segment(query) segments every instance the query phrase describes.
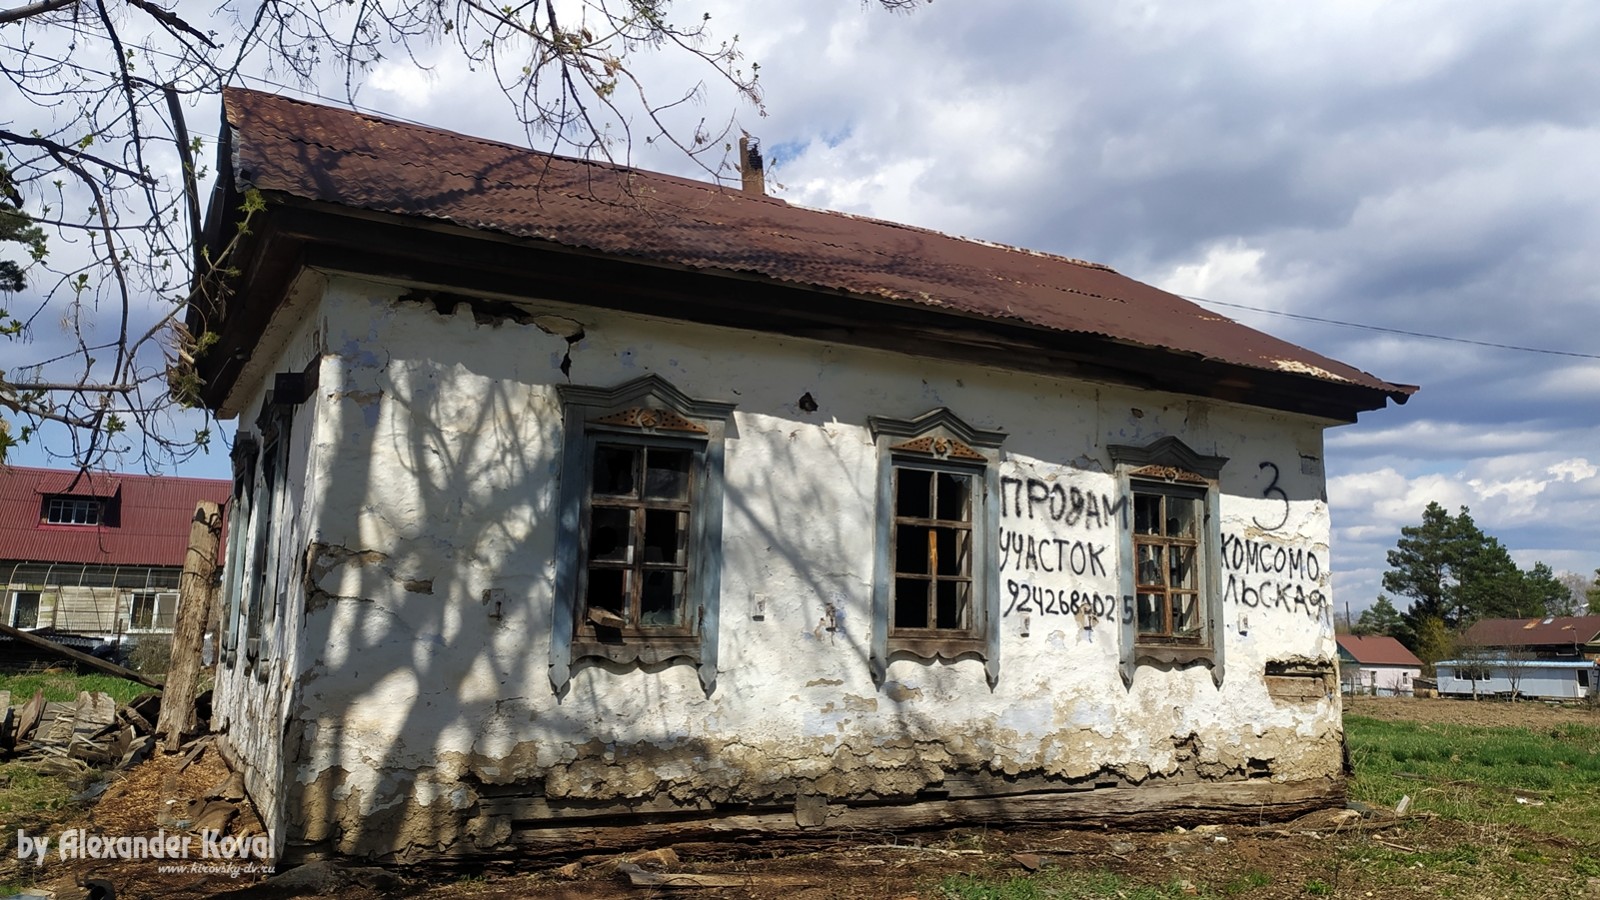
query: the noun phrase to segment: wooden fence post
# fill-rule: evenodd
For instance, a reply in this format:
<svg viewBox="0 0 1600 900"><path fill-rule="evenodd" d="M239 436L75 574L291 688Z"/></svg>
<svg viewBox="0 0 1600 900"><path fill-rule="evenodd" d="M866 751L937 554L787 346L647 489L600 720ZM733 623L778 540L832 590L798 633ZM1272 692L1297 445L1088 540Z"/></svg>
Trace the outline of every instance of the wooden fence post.
<svg viewBox="0 0 1600 900"><path fill-rule="evenodd" d="M195 686L200 671L203 634L211 604L221 526L220 507L215 501L203 500L198 503L192 520L187 552L180 580L179 599L172 639L171 653L156 732L163 737L165 750L172 753L178 750L185 734L196 731Z"/></svg>

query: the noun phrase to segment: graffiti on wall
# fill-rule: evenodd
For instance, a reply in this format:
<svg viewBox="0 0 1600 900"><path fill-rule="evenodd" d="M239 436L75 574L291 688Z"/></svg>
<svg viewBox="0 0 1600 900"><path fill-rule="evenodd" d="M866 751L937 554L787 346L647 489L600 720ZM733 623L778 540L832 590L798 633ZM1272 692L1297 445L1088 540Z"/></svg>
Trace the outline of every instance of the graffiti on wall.
<svg viewBox="0 0 1600 900"><path fill-rule="evenodd" d="M1000 477L1000 519L996 545L1002 594L1002 616L1027 615L1074 617L1087 628L1102 622L1132 624L1132 606L1119 596L1120 565L1117 556L1121 530L1130 527L1129 498L1074 485L1067 474L1045 479L1019 473ZM1296 546L1269 537L1290 519L1291 503L1280 483L1277 465L1264 461L1259 468L1270 475L1261 497L1283 504L1281 514L1274 509L1271 523L1254 516L1256 531L1248 535L1223 532L1218 550L1223 603L1238 603L1242 608L1302 614L1313 619L1330 613L1326 587L1325 550Z"/></svg>
<svg viewBox="0 0 1600 900"><path fill-rule="evenodd" d="M1274 542L1250 539L1226 532L1221 538L1221 565L1226 576L1223 594L1223 602L1235 602L1247 608L1302 613L1311 618L1322 616L1328 611L1329 603L1324 587L1324 570L1321 556L1313 549L1298 548Z"/></svg>
<svg viewBox="0 0 1600 900"><path fill-rule="evenodd" d="M997 544L1004 616L1030 615L1074 617L1087 627L1119 619L1114 542L1125 517L1127 500L1056 479L1004 476L1000 479L1001 521Z"/></svg>

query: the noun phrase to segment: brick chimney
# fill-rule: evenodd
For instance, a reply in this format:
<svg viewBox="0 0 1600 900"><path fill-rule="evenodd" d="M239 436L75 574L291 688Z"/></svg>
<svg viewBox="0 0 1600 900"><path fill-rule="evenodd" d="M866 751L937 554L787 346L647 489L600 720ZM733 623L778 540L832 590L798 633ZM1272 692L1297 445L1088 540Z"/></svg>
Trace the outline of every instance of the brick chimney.
<svg viewBox="0 0 1600 900"><path fill-rule="evenodd" d="M742 181L742 188L745 192L765 196L764 162L760 151L759 140L753 141L746 135L742 135L739 142L739 165Z"/></svg>

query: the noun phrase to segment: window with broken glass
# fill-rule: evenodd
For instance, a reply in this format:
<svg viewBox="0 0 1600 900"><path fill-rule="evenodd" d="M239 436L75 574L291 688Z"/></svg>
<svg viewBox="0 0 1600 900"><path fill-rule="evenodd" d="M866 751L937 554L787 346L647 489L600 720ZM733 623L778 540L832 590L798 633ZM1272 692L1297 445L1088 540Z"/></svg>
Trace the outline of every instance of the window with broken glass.
<svg viewBox="0 0 1600 900"><path fill-rule="evenodd" d="M1202 550L1205 498L1205 489L1187 485L1133 482L1133 546L1135 557L1137 639L1142 643L1161 643L1196 646L1204 642L1206 619L1203 603L1203 582L1198 563L1204 558Z"/></svg>
<svg viewBox="0 0 1600 900"><path fill-rule="evenodd" d="M689 539L694 514L696 453L692 446L625 441L609 437L593 441L587 530L584 542L581 593L584 605L580 629L598 640L691 634L689 598L692 550Z"/></svg>
<svg viewBox="0 0 1600 900"><path fill-rule="evenodd" d="M733 404L689 397L653 373L610 388L566 384L556 387L564 406L565 440L558 497L559 523L550 663L550 681L556 692L565 689L579 660L598 657L620 665L688 662L695 665L708 695L716 683L718 605L720 588L724 437L732 422Z"/></svg>
<svg viewBox="0 0 1600 900"><path fill-rule="evenodd" d="M894 467L894 527L893 534L894 584L890 636L895 639L920 638L939 640L951 637L977 637L973 604L973 485L982 472L937 469L897 463Z"/></svg>
<svg viewBox="0 0 1600 900"><path fill-rule="evenodd" d="M1107 450L1118 472L1125 505L1119 551L1122 587L1120 675L1131 686L1138 665L1173 666L1206 665L1215 683L1221 685L1225 673L1220 577L1219 482L1228 458L1198 453L1175 436L1164 436L1144 445L1108 445Z"/></svg>
<svg viewBox="0 0 1600 900"><path fill-rule="evenodd" d="M999 678L998 573L992 542L998 531L998 507L986 499L997 494L996 473L1003 433L975 428L946 408L937 408L911 419L869 415L868 422L879 448L876 541L868 659L875 682L884 684L892 659L907 657L924 661L975 658L982 661L986 678L992 687Z"/></svg>

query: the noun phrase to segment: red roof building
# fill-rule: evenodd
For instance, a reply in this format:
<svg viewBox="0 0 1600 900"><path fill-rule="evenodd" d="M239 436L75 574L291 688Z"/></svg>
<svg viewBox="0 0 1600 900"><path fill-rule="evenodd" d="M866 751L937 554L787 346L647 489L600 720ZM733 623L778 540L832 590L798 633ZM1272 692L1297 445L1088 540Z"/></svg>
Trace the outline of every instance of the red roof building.
<svg viewBox="0 0 1600 900"><path fill-rule="evenodd" d="M1335 636L1341 652L1341 657L1368 667L1391 667L1420 668L1422 664L1420 660L1393 637L1379 635L1363 636L1342 634Z"/></svg>
<svg viewBox="0 0 1600 900"><path fill-rule="evenodd" d="M226 502L232 486L227 480L84 472L8 466L0 468L0 591L0 622L17 627L47 629L70 633L113 635L132 630L169 630L191 522L198 501Z"/></svg>
<svg viewBox="0 0 1600 900"><path fill-rule="evenodd" d="M1393 637L1378 635L1363 636L1342 634L1336 636L1339 649L1341 681L1347 693L1402 696L1413 695L1415 679L1421 676L1423 663Z"/></svg>

